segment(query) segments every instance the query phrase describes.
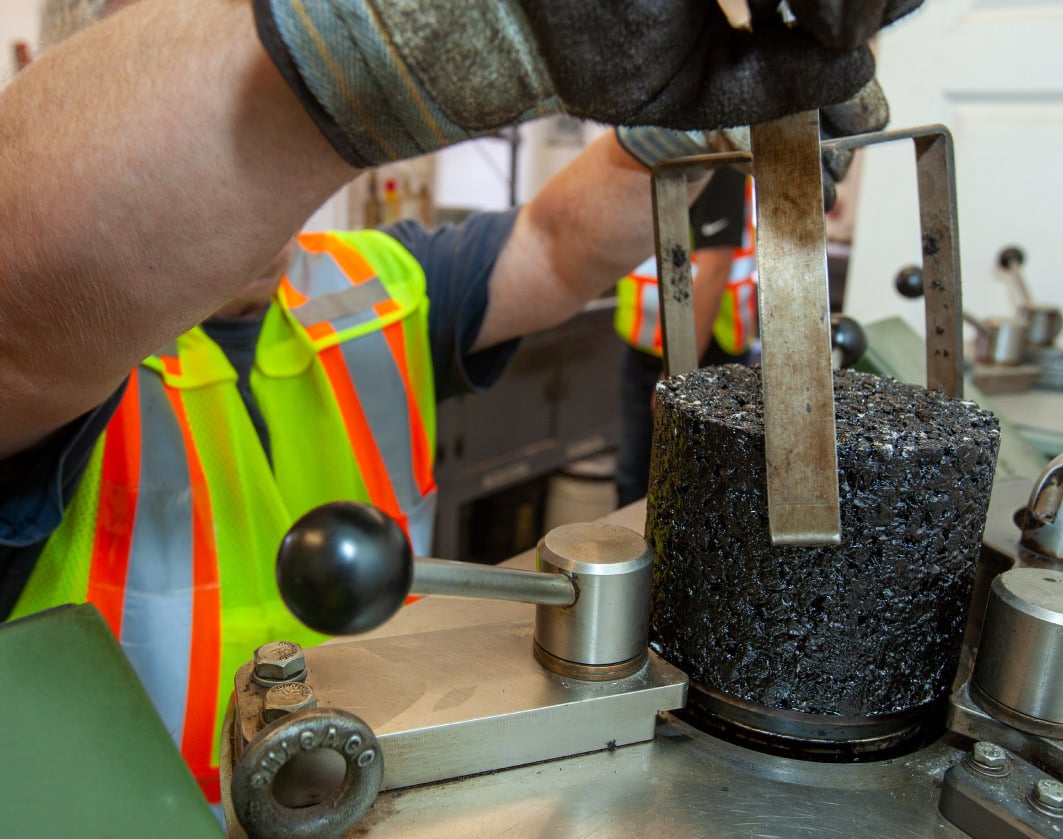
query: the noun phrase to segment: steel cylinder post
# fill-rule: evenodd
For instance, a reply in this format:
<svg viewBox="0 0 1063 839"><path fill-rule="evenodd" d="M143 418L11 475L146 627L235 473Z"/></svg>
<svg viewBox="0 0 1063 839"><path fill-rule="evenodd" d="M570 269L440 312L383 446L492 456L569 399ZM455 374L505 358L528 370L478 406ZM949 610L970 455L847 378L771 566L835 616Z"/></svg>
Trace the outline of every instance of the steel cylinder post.
<svg viewBox="0 0 1063 839"><path fill-rule="evenodd" d="M537 609L535 630L536 654L540 662L555 672L586 679L618 678L638 670L645 661L648 635L649 601L653 554L644 538L628 528L609 524L566 524L553 529L540 541L537 555L538 567L572 579L578 591L578 599L572 607L540 605Z"/></svg>

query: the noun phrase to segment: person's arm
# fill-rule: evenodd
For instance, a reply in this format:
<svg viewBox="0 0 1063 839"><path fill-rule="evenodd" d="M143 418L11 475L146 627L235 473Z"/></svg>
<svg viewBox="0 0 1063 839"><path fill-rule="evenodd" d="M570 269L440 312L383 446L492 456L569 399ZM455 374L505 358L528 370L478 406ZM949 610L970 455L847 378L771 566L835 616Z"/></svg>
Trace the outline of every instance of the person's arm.
<svg viewBox="0 0 1063 839"><path fill-rule="evenodd" d="M0 457L23 450L108 398L137 362L217 309L274 257L291 234L331 194L357 173L333 151L261 48L249 4L235 0L142 0L44 53L0 92L0 388Z"/></svg>
<svg viewBox="0 0 1063 839"><path fill-rule="evenodd" d="M693 301L697 358L701 359L709 348L724 291L727 287L732 265L734 248L727 246L709 246L695 251L697 271L693 284Z"/></svg>
<svg viewBox="0 0 1063 839"><path fill-rule="evenodd" d="M745 192L746 176L733 168L724 167L717 170L709 183L691 206L690 215L696 270L693 293L697 358L703 358L711 343L723 295L729 282L735 250L742 245L745 222Z"/></svg>
<svg viewBox="0 0 1063 839"><path fill-rule="evenodd" d="M579 311L585 304L601 295L654 251L650 172L619 145L613 132L602 135L545 185L542 191L520 210L514 230L502 251L490 279L488 308L474 350L556 325ZM691 201L705 181L690 184Z"/></svg>
<svg viewBox="0 0 1063 839"><path fill-rule="evenodd" d="M58 45L17 75L0 95L0 392L0 457L23 450L106 399L131 366L221 306L279 251L292 232L360 167L423 152L538 115L563 111L613 124L662 124L685 130L755 122L849 98L873 76L873 61L863 41L920 0L890 0L861 15L838 15L833 5L811 0L798 4L807 28L784 26L770 13L754 35L735 33L715 6L694 0L653 3L480 3L462 19L440 12L441 4L254 0L255 20L249 0L141 0ZM573 278L560 263L588 248L555 242L556 223L535 212L526 222L538 229L570 305L603 270L628 264L607 254L588 261L590 279ZM656 61L651 74L627 74L635 47L648 57L672 56L681 66ZM614 219L622 210L595 196L586 211ZM589 229L573 207L554 207L556 217ZM585 179L576 198L602 185ZM602 193L626 194L626 186L607 184ZM468 38L473 23L491 39ZM587 245L609 244L599 233Z"/></svg>

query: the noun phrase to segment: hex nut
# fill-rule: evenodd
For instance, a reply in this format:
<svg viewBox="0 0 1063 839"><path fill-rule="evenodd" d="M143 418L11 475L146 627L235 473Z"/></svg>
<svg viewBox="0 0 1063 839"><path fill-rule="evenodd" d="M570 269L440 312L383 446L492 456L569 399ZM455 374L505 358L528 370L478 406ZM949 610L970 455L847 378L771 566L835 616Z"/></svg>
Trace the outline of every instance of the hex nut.
<svg viewBox="0 0 1063 839"><path fill-rule="evenodd" d="M1063 816L1063 782L1052 779L1041 779L1035 784L1032 794L1033 801L1038 805L1038 809L1051 815Z"/></svg>
<svg viewBox="0 0 1063 839"><path fill-rule="evenodd" d="M305 675L305 662L301 647L293 642L277 641L260 646L254 653L254 679L261 684L272 684L297 680Z"/></svg>
<svg viewBox="0 0 1063 839"><path fill-rule="evenodd" d="M996 776L1002 776L1010 773L1010 767L1006 751L1001 747L989 742L979 741L974 744L967 762L969 767L984 774Z"/></svg>
<svg viewBox="0 0 1063 839"><path fill-rule="evenodd" d="M316 697L311 687L303 682L289 682L271 686L266 693L262 715L263 722L268 723L288 714L317 706Z"/></svg>

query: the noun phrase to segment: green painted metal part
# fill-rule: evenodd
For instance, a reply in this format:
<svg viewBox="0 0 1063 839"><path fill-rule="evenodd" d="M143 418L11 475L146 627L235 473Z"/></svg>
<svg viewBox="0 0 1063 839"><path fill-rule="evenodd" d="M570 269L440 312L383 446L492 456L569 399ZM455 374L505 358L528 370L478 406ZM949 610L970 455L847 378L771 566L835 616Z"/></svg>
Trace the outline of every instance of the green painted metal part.
<svg viewBox="0 0 1063 839"><path fill-rule="evenodd" d="M4 747L0 757L0 833L12 837L43 837L189 839L223 836L222 829L130 665L99 612L91 605L61 607L0 626L0 661L4 666L0 684L0 723L4 732Z"/></svg>
<svg viewBox="0 0 1063 839"><path fill-rule="evenodd" d="M856 368L861 370L891 377L903 382L926 385L926 349L924 340L902 318L888 318L864 326L869 347ZM1049 461L1016 427L999 416L1001 439L996 472L998 478L1023 478L1035 479L1042 471ZM967 379L964 383L964 397L989 410L993 410L992 399L983 393Z"/></svg>

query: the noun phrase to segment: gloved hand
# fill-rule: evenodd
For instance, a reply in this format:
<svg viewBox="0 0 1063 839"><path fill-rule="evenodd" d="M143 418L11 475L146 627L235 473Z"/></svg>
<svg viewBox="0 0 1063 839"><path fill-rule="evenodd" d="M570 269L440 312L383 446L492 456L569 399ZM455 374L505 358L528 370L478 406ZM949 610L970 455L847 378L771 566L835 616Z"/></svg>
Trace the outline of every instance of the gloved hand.
<svg viewBox="0 0 1063 839"><path fill-rule="evenodd" d="M748 126L707 131L681 131L649 126L619 127L615 131L619 142L633 156L649 168L666 159L696 155L750 150ZM872 80L853 97L840 104L823 106L820 110L820 132L822 140L883 129L889 121L888 103L876 80ZM822 174L825 210L830 211L836 199L836 183L844 179L852 160L852 151L832 149L822 152Z"/></svg>
<svg viewBox="0 0 1063 839"><path fill-rule="evenodd" d="M517 122L561 112L616 125L656 125L679 129L704 129L750 124L848 99L872 78L874 62L864 43L878 29L919 5L921 0L792 0L797 25L785 26L775 9L779 0L752 0L753 31L734 30L713 0L266 0L253 0L259 34L270 56L338 152L353 165L362 166L416 155Z"/></svg>

